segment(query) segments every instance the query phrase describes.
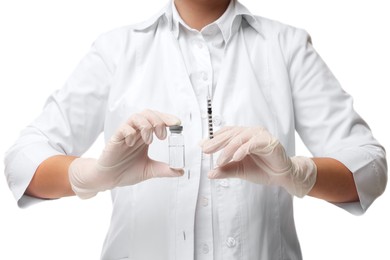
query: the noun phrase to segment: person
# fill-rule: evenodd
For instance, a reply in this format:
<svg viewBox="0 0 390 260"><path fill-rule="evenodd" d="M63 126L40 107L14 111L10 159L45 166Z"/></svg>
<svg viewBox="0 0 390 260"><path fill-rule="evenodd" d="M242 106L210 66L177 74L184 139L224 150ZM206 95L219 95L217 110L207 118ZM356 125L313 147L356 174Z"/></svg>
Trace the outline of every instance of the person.
<svg viewBox="0 0 390 260"><path fill-rule="evenodd" d="M24 207L44 199L51 199L74 195L84 199L91 198L101 191L111 190L113 205L112 220L102 251L101 259L302 259L293 219L293 197L313 196L330 202L354 214L362 214L385 189L387 178L387 168L384 149L374 138L367 124L353 109L351 97L345 92L312 46L309 34L303 30L253 15L236 0L173 0L156 16L143 23L116 29L99 37L64 86L49 98L41 115L25 128L20 137L7 153L5 160L7 181L20 206ZM170 169L166 126L182 125L185 142L185 169ZM106 144L99 158L82 158L83 154L103 130ZM295 156L294 139L295 130L315 157ZM212 97L214 138L210 139L207 100Z"/></svg>

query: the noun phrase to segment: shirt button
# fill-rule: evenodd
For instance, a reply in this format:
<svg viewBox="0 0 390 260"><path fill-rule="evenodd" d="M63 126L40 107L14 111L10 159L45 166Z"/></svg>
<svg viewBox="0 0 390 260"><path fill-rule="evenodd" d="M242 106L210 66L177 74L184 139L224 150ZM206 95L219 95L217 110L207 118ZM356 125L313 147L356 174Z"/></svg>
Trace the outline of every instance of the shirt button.
<svg viewBox="0 0 390 260"><path fill-rule="evenodd" d="M196 44L199 49L202 49L203 47L203 43L199 41L198 40L197 44Z"/></svg>
<svg viewBox="0 0 390 260"><path fill-rule="evenodd" d="M208 74L206 72L202 72L202 79L205 81L209 80L208 79Z"/></svg>
<svg viewBox="0 0 390 260"><path fill-rule="evenodd" d="M236 240L232 237L228 237L226 241L226 245L230 248L234 247L236 244Z"/></svg>
<svg viewBox="0 0 390 260"><path fill-rule="evenodd" d="M222 122L222 118L219 116L214 116L213 119L213 124L216 126L221 126Z"/></svg>
<svg viewBox="0 0 390 260"><path fill-rule="evenodd" d="M202 201L201 203L203 207L207 207L208 206L208 202L209 202L208 198L204 197L203 196Z"/></svg>
<svg viewBox="0 0 390 260"><path fill-rule="evenodd" d="M209 246L207 244L203 244L202 247L202 251L204 254L208 254L209 252Z"/></svg>
<svg viewBox="0 0 390 260"><path fill-rule="evenodd" d="M219 184L221 187L228 188L229 186L229 181L227 180L221 180Z"/></svg>

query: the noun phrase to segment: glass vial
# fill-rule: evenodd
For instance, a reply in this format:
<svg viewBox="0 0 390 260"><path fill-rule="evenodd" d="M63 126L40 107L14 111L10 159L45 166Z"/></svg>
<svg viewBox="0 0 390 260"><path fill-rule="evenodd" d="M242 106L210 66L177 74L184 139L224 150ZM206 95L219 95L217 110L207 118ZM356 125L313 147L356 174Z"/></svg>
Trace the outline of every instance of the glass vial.
<svg viewBox="0 0 390 260"><path fill-rule="evenodd" d="M169 129L171 134L170 135L168 139L169 143L169 164L171 168L180 169L184 168L185 164L185 156L184 141L184 137L182 134L183 127L175 125L176 126L170 126Z"/></svg>

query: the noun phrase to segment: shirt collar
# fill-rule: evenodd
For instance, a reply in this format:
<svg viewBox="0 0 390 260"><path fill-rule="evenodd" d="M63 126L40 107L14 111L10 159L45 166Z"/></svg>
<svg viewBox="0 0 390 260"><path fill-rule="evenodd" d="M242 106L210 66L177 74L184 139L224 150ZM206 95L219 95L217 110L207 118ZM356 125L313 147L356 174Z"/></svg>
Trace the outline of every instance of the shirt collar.
<svg viewBox="0 0 390 260"><path fill-rule="evenodd" d="M240 27L243 17L248 23L251 26L258 32L261 34L260 27L259 23L255 16L251 14L249 10L239 2L236 0L231 0L230 4L224 14L217 20L214 23L218 25L218 27L221 31L225 42L228 42L231 37L237 32ZM163 18L168 25L168 27L173 33L177 38L179 34L179 23L181 23L187 27L188 27L180 17L173 2L175 0L171 0L166 7L146 22L141 23L134 26L134 29L142 31L148 28L157 24Z"/></svg>
<svg viewBox="0 0 390 260"><path fill-rule="evenodd" d="M238 30L240 26L241 22L243 16L248 16L253 18L249 20L252 22L256 21L253 15L241 4L236 0L231 0L231 1L227 9L222 16L212 23L217 25L222 34L224 41L228 42L232 35L234 35ZM174 1L172 0L165 14L171 29L176 38L179 36L180 30L180 24L186 28L190 30L192 29L183 21L178 12L174 4Z"/></svg>

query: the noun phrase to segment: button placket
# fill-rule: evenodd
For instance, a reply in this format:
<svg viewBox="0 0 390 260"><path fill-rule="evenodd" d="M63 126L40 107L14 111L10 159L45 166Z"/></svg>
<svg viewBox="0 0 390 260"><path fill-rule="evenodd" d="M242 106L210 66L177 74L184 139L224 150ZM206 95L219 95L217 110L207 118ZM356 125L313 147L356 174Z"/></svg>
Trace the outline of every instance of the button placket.
<svg viewBox="0 0 390 260"><path fill-rule="evenodd" d="M220 181L219 184L221 187L228 188L229 186L229 181L225 179L224 179Z"/></svg>
<svg viewBox="0 0 390 260"><path fill-rule="evenodd" d="M203 81L207 81L209 78L208 73L204 71L202 73L202 77Z"/></svg>
<svg viewBox="0 0 390 260"><path fill-rule="evenodd" d="M204 41L201 37L197 36L195 40L194 38L193 41L192 41L194 45L195 46L199 49L203 49L205 45Z"/></svg>
<svg viewBox="0 0 390 260"><path fill-rule="evenodd" d="M202 205L203 207L207 207L209 204L209 199L207 197L203 197L202 200Z"/></svg>
<svg viewBox="0 0 390 260"><path fill-rule="evenodd" d="M207 106L206 99L208 91L208 86L211 86L213 77L213 68L211 63L209 46L201 34L193 34L187 47L189 57L187 65L190 76L190 79L200 107L200 114L202 126L202 137L207 139L208 135L206 129L208 121ZM202 172L199 185L195 221L196 230L194 236L196 249L195 254L205 259L212 259L214 250L213 245L213 241L208 239L212 238L212 217L211 208L212 204L211 197L209 193L209 184L205 183L208 181L207 176L203 176ZM208 166L209 155L201 153L202 167L205 165ZM203 172L207 173L209 167L204 167ZM186 239L189 239L187 235Z"/></svg>
<svg viewBox="0 0 390 260"><path fill-rule="evenodd" d="M222 120L221 116L216 115L216 116L213 117L213 124L216 126L221 126L222 124Z"/></svg>
<svg viewBox="0 0 390 260"><path fill-rule="evenodd" d="M228 248L232 248L236 246L236 242L235 238L232 237L228 237L226 241L226 244Z"/></svg>
<svg viewBox="0 0 390 260"><path fill-rule="evenodd" d="M203 254L208 254L210 250L208 245L204 243L202 246L202 250L201 248Z"/></svg>

